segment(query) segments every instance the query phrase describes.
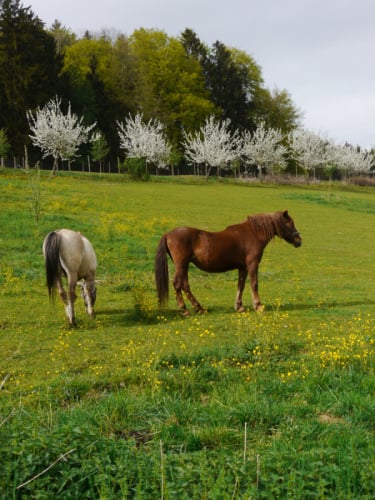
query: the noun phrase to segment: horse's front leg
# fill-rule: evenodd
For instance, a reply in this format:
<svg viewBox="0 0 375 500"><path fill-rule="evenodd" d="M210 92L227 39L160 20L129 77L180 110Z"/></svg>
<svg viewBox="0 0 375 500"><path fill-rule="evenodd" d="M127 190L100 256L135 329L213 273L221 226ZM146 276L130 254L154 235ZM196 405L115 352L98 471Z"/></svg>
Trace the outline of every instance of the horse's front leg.
<svg viewBox="0 0 375 500"><path fill-rule="evenodd" d="M259 260L253 260L248 266L248 272L250 281L250 285L252 294L253 305L255 310L257 311L262 310L263 307L260 300L258 292L258 274Z"/></svg>
<svg viewBox="0 0 375 500"><path fill-rule="evenodd" d="M235 303L235 310L238 312L243 312L245 311L245 307L243 306L242 297L246 279L248 272L246 268L241 269L241 267L238 271L238 282L237 293Z"/></svg>
<svg viewBox="0 0 375 500"><path fill-rule="evenodd" d="M86 311L92 319L95 315L94 310L94 306L96 298L96 291L95 282L93 278L92 277L88 277L86 281L85 279L82 285L82 292L86 308Z"/></svg>

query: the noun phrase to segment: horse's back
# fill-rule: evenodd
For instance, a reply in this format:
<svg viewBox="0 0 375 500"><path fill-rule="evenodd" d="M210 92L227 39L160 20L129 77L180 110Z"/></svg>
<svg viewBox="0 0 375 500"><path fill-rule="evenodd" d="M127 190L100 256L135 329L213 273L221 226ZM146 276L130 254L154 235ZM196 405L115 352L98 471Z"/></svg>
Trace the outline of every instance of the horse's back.
<svg viewBox="0 0 375 500"><path fill-rule="evenodd" d="M195 228L187 227L179 227L174 229L165 235L167 244L168 251L172 254L172 259L175 252L182 255L189 255L192 253L201 232L201 230Z"/></svg>
<svg viewBox="0 0 375 500"><path fill-rule="evenodd" d="M83 246L84 248L83 257L80 271L84 277L87 273L92 272L90 273L95 273L97 266L97 259L95 251L91 243L85 236L81 235L82 236Z"/></svg>
<svg viewBox="0 0 375 500"><path fill-rule="evenodd" d="M61 239L60 254L61 263L67 273L77 273L77 279L84 278L89 273L95 273L97 265L97 261L95 252L91 244L87 238L80 233L69 229L61 229L57 231Z"/></svg>
<svg viewBox="0 0 375 500"><path fill-rule="evenodd" d="M192 261L198 268L211 272L221 272L243 266L245 258L243 252L242 236L239 225L229 227L222 231L212 232L195 228L185 227L177 228L167 234L167 245L173 261L187 262Z"/></svg>

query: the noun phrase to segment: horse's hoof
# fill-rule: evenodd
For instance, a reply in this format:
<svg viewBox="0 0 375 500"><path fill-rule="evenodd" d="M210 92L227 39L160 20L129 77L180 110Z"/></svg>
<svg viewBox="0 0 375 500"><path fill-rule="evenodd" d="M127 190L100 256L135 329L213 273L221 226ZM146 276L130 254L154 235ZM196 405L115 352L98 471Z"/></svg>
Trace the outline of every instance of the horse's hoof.
<svg viewBox="0 0 375 500"><path fill-rule="evenodd" d="M190 312L186 309L183 309L179 311L182 316L186 317L190 316Z"/></svg>
<svg viewBox="0 0 375 500"><path fill-rule="evenodd" d="M242 313L246 312L246 308L243 306L238 307L240 308L236 308L236 312L241 313Z"/></svg>
<svg viewBox="0 0 375 500"><path fill-rule="evenodd" d="M202 308L199 308L195 310L197 314L204 314L208 312L207 309L205 309L201 307Z"/></svg>
<svg viewBox="0 0 375 500"><path fill-rule="evenodd" d="M255 309L258 314L262 314L264 312L265 308L265 306L261 304L259 304Z"/></svg>

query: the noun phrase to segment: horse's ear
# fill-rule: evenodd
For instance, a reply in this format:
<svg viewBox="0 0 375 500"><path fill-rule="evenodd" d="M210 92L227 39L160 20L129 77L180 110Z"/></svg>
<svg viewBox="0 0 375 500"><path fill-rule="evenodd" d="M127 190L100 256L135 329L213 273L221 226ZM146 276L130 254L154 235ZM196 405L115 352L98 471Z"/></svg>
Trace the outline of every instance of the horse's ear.
<svg viewBox="0 0 375 500"><path fill-rule="evenodd" d="M288 210L284 210L283 212L283 216L285 219L289 219L290 218L288 212Z"/></svg>

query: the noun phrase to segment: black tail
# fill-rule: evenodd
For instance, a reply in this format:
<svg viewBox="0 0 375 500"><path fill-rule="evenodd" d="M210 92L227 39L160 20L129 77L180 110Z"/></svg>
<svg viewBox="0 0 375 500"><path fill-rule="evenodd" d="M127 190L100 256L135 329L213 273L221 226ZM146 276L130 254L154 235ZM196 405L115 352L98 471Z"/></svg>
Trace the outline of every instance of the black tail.
<svg viewBox="0 0 375 500"><path fill-rule="evenodd" d="M54 297L55 287L56 280L60 272L61 267L60 262L59 256L60 246L60 239L57 233L54 231L48 234L45 239L44 244L45 269L46 271L46 282L48 290L49 296L53 301Z"/></svg>
<svg viewBox="0 0 375 500"><path fill-rule="evenodd" d="M167 305L169 296L169 278L167 256L167 247L166 236L164 235L160 240L159 244L157 248L155 259L155 275L156 285L158 300L159 307L163 307Z"/></svg>

